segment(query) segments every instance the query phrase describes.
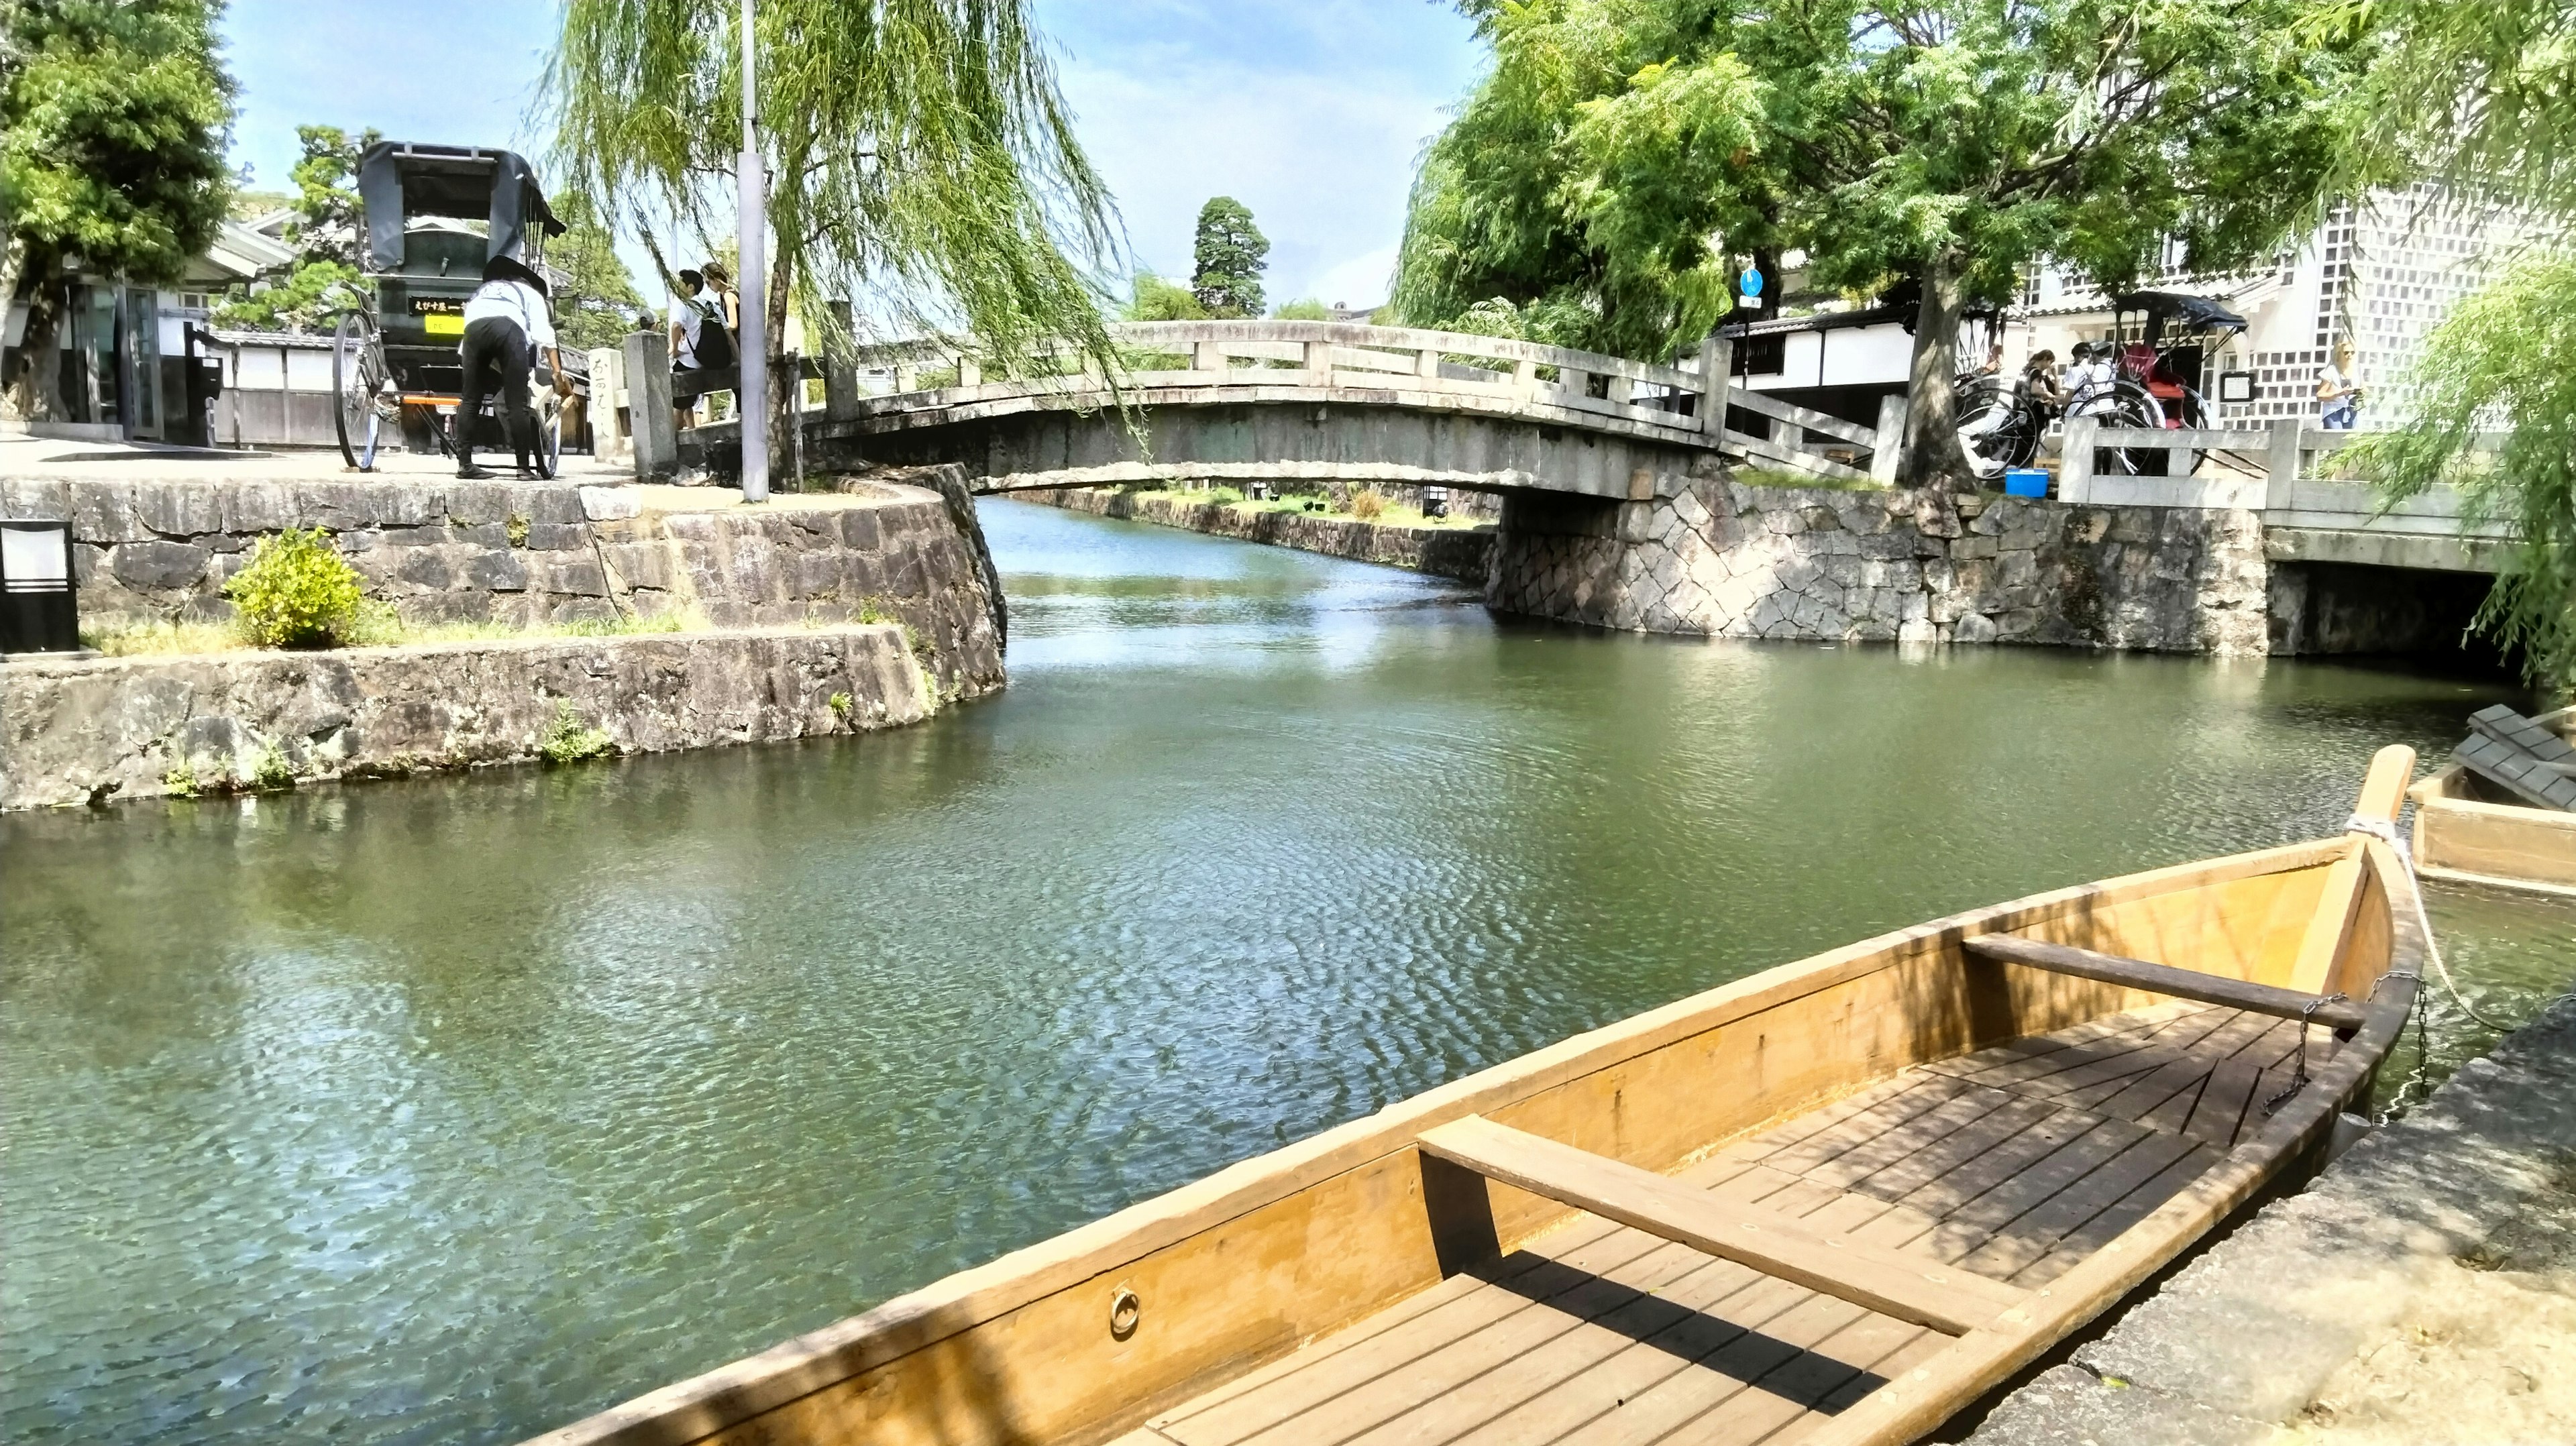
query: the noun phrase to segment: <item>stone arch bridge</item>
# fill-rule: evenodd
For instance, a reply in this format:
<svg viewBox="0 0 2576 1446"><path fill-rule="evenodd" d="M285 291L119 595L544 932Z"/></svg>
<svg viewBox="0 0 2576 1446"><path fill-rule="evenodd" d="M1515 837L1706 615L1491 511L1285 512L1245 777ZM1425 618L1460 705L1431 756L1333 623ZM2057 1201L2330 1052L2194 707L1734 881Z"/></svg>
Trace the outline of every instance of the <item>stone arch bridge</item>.
<svg viewBox="0 0 2576 1446"><path fill-rule="evenodd" d="M809 459L962 466L978 493L1181 481L1446 487L1503 496L1486 597L1498 609L1619 628L1782 639L1998 641L2231 654L2382 650L2443 629L2493 568L2493 545L2462 535L2458 521L2296 513L2297 532L2270 526L2319 448L2261 432L2104 437L2104 442L2211 449L2246 475L2107 489L2075 467L2066 502L1998 500L1964 506L1891 488L1900 399L1868 427L1730 385L1728 343L1714 337L1685 365L1672 366L1505 339L1414 329L1297 321L1197 321L1113 326L1125 366L1117 384L1066 359L1061 374L986 378L967 344L923 340L877 346L824 377L827 405L804 420ZM736 429L716 424L679 438L636 436L639 472L721 458ZM2434 560L2365 568L2304 554L2319 546L2389 550L2388 528L2423 527ZM863 394L860 368L893 378L891 391ZM660 370L649 352L624 359L637 376Z"/></svg>

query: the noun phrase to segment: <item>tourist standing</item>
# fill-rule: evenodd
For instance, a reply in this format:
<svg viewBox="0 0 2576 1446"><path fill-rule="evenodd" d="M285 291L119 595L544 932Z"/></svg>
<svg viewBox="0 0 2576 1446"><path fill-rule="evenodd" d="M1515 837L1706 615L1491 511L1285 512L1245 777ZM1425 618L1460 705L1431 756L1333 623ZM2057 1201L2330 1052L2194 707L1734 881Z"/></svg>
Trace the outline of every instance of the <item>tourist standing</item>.
<svg viewBox="0 0 2576 1446"><path fill-rule="evenodd" d="M2335 344L2331 362L2317 372L2315 394L2321 404L2322 415L2321 426L2329 430L2351 430L2356 426L2362 394L2355 368L2355 348L2348 339Z"/></svg>
<svg viewBox="0 0 2576 1446"><path fill-rule="evenodd" d="M2065 377L2066 416L2108 417L2116 411L2118 375L2113 344L2078 342L2072 350L2073 365Z"/></svg>
<svg viewBox="0 0 2576 1446"><path fill-rule="evenodd" d="M671 302L668 315L670 355L674 382L676 425L682 429L694 428L697 392L691 384L703 369L698 350L706 317L700 297L705 287L701 271L685 269L676 274L677 294Z"/></svg>
<svg viewBox="0 0 2576 1446"><path fill-rule="evenodd" d="M537 427L529 396L533 361L545 359L559 393L569 392L569 380L563 372L543 277L512 258L503 255L487 261L482 282L463 308L465 331L459 348L463 364L463 383L454 430L459 479L486 479L495 474L473 463L474 440L484 395L497 390L503 427L515 455L518 480L533 480L545 475L531 460L537 451Z"/></svg>

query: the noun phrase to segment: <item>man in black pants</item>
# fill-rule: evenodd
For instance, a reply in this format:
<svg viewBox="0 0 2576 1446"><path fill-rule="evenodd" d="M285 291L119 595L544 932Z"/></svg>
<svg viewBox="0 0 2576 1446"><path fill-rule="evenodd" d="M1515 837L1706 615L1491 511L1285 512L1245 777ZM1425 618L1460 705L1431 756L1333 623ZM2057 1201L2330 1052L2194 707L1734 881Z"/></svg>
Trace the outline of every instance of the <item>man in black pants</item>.
<svg viewBox="0 0 2576 1446"><path fill-rule="evenodd" d="M474 437L484 395L497 390L504 427L515 453L518 480L532 480L545 475L530 459L538 451L536 422L529 401L530 374L535 357L545 357L559 392L566 386L542 276L507 255L488 261L482 283L465 306L465 334L460 347L464 378L455 431L459 478L482 479L495 475L472 461Z"/></svg>

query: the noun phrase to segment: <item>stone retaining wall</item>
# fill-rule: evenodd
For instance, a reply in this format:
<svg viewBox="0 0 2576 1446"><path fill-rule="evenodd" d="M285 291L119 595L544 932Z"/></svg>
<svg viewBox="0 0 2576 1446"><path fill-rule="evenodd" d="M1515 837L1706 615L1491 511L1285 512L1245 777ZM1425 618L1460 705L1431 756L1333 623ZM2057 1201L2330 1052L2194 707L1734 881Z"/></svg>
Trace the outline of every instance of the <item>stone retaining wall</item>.
<svg viewBox="0 0 2576 1446"><path fill-rule="evenodd" d="M2251 512L2177 508L2096 508L2012 499L1993 499L1970 518L1916 492L1754 487L1716 477L1656 478L1656 501L1612 504L1536 493L1510 496L1496 549L1487 602L1497 609L1625 630L1754 638L2086 645L2135 650L2261 655L2267 650L2266 572L2259 519Z"/></svg>
<svg viewBox="0 0 2576 1446"><path fill-rule="evenodd" d="M1479 585L1485 584L1497 536L1491 529L1425 528L1394 526L1299 512L1261 511L1104 489L1077 488L1009 494L1023 499L1104 516L1136 520L1353 560L1402 567Z"/></svg>
<svg viewBox="0 0 2576 1446"><path fill-rule="evenodd" d="M717 506L722 494L699 492L670 507L650 507L641 488L384 478L341 481L12 479L0 483L0 515L69 519L84 627L227 619L234 609L221 591L260 535L288 527L323 527L364 579L368 595L411 623L494 622L515 625L612 622L688 609L720 628L883 616L902 620L930 647L943 688L979 690L1002 679L997 607L969 512L963 527L936 489L860 480L844 495L783 497L767 507Z"/></svg>
<svg viewBox="0 0 2576 1446"><path fill-rule="evenodd" d="M998 678L942 691L927 676L898 624L455 643L301 653L255 651L189 656L8 663L0 671L0 808L23 808L416 772L532 760L559 717L603 732L618 752L651 752L859 732L921 721L946 701L998 687Z"/></svg>

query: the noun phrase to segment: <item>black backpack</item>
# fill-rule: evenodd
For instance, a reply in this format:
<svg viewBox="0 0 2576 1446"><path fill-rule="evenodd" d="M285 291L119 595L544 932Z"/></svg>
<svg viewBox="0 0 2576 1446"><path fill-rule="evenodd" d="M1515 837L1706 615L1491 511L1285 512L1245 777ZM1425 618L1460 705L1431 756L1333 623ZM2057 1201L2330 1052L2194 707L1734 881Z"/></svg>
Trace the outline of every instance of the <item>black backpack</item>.
<svg viewBox="0 0 2576 1446"><path fill-rule="evenodd" d="M702 319L694 349L696 365L700 370L724 370L735 366L738 358L733 338L723 323L721 303L693 303L701 313Z"/></svg>

